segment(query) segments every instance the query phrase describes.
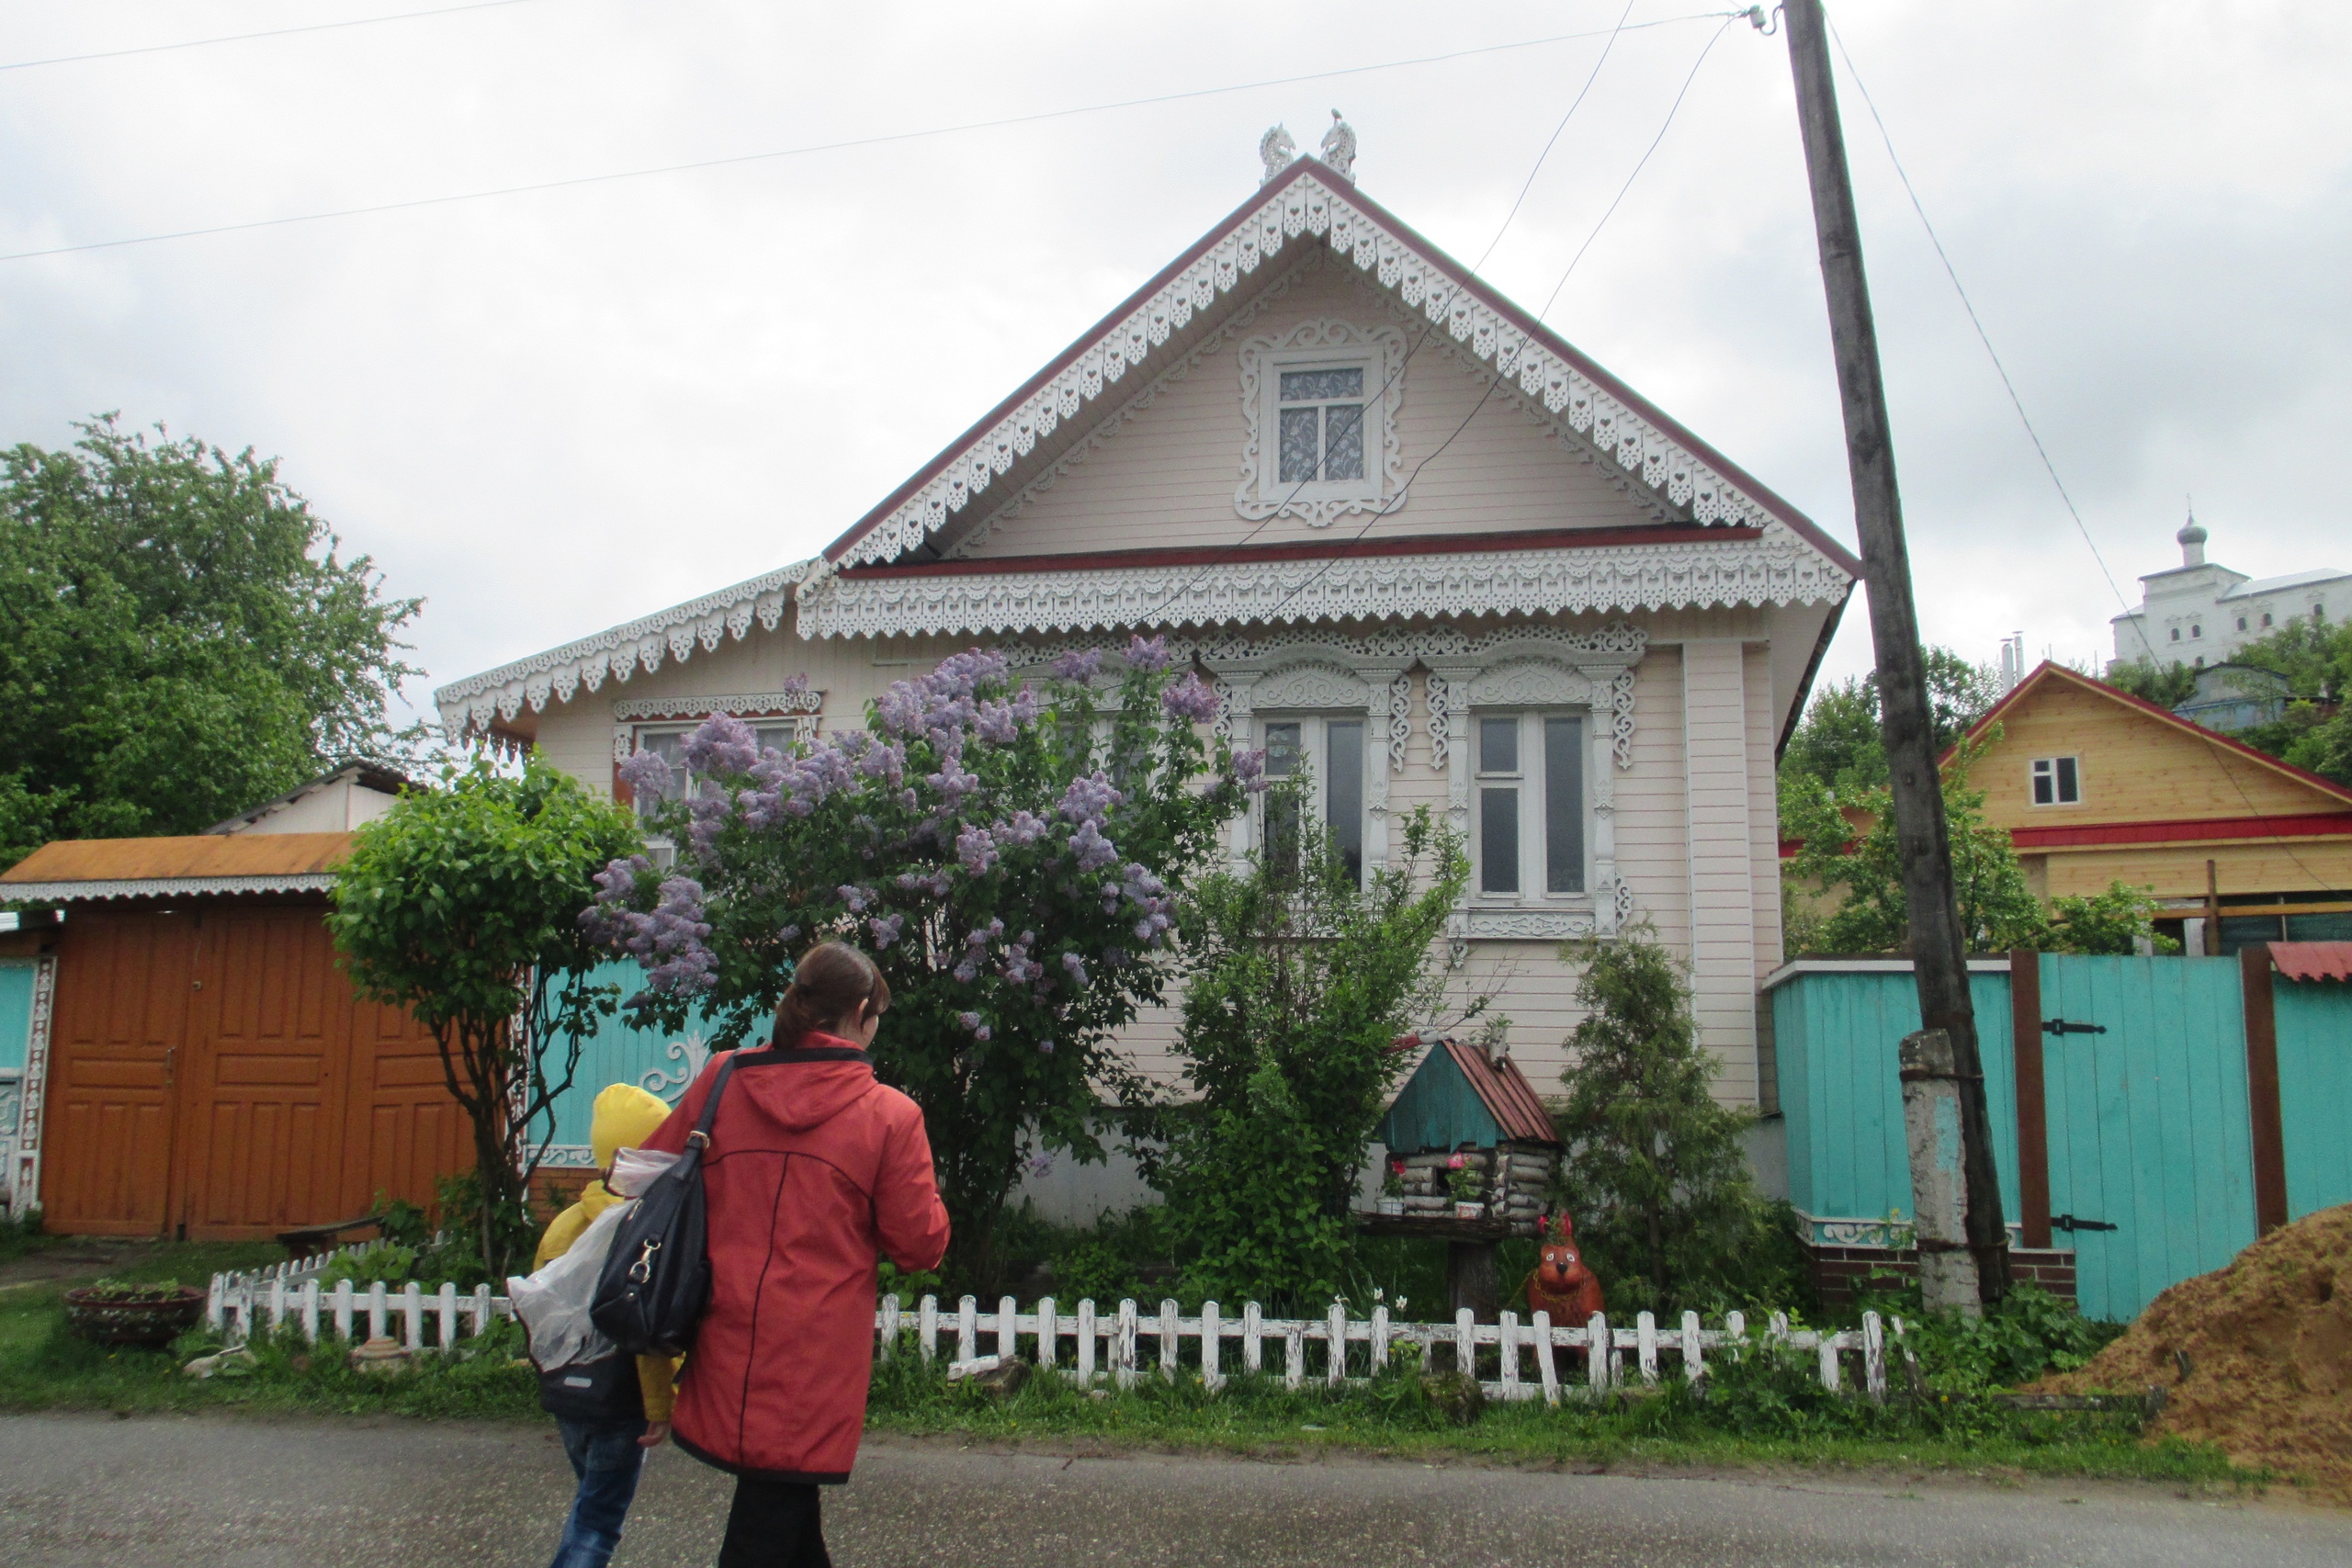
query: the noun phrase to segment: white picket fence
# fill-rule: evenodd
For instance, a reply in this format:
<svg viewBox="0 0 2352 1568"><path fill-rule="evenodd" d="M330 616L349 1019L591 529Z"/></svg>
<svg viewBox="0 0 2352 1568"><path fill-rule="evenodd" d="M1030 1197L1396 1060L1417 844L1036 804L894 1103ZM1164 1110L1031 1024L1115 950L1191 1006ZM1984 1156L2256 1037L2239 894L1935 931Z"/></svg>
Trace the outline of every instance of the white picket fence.
<svg viewBox="0 0 2352 1568"><path fill-rule="evenodd" d="M880 1355L887 1359L910 1329L916 1349L927 1361L939 1356L942 1332L953 1333L956 1367L1017 1357L1025 1344L1037 1366L1090 1387L1105 1372L1116 1387L1132 1388L1153 1368L1169 1382L1178 1380L1188 1339L1203 1382L1213 1391L1227 1382L1227 1342L1238 1342L1240 1372L1271 1374L1270 1356L1279 1356L1281 1379L1288 1388L1360 1386L1370 1378L1350 1375L1349 1346L1363 1345L1364 1370L1385 1365L1396 1346L1452 1347L1457 1367L1476 1367L1480 1348L1494 1348L1499 1376L1481 1383L1488 1397L1508 1400L1601 1395L1627 1382L1628 1370L1644 1384L1656 1384L1671 1358L1688 1381L1703 1376L1707 1355L1748 1339L1744 1314L1729 1314L1721 1328L1704 1328L1696 1312L1662 1329L1651 1313L1638 1314L1632 1326L1613 1326L1602 1314L1582 1325L1554 1325L1546 1314L1499 1313L1497 1324L1481 1325L1464 1309L1452 1325L1392 1323L1384 1305L1363 1318L1351 1317L1338 1302L1322 1319L1272 1319L1252 1302L1227 1318L1213 1301L1189 1317L1170 1300L1148 1317L1128 1299L1107 1317L1088 1299L1066 1314L1047 1297L1024 1313L1010 1296L984 1314L974 1297L962 1297L952 1320L942 1316L936 1297L925 1296L910 1317L891 1294L876 1313ZM1846 1387L1844 1360L1856 1360L1863 1393L1876 1403L1886 1392L1885 1335L1878 1314L1868 1313L1859 1329L1831 1333L1791 1328L1784 1314L1773 1314L1758 1337L1814 1353L1820 1382L1833 1393ZM1555 1356L1532 1353L1545 1346L1587 1352L1583 1389L1564 1388Z"/></svg>
<svg viewBox="0 0 2352 1568"><path fill-rule="evenodd" d="M1653 1386L1676 1366L1689 1382L1703 1376L1708 1354L1750 1340L1744 1314L1728 1314L1720 1328L1704 1328L1696 1312L1663 1326L1646 1311L1624 1326L1597 1314L1584 1325L1553 1325L1545 1314L1500 1313L1496 1324L1479 1324L1464 1309L1453 1324L1394 1323L1383 1305L1359 1319L1336 1301L1323 1319L1270 1319L1254 1302L1230 1318L1212 1301L1189 1317L1170 1300L1148 1317L1130 1298L1104 1314L1090 1298L1067 1314L1046 1297L1023 1313L1012 1296L984 1313L974 1296L962 1297L951 1317L930 1294L910 1314L891 1293L876 1311L877 1355L887 1360L908 1340L926 1363L941 1356L943 1335L954 1337L951 1367L969 1370L1021 1355L1081 1386L1133 1387L1152 1372L1173 1383L1188 1360L1212 1392L1226 1385L1231 1371L1279 1376L1287 1388L1363 1386L1398 1346L1451 1347L1457 1367L1477 1367L1481 1350L1491 1348L1499 1376L1480 1382L1489 1399L1595 1398L1634 1382ZM213 1277L209 1320L232 1343L292 1324L312 1344L327 1332L342 1338L395 1337L409 1349L451 1349L513 1309L486 1284L465 1295L446 1282L429 1295L420 1284L356 1286L347 1279L324 1291L307 1259L299 1283L278 1269ZM1886 1393L1886 1336L1879 1315L1865 1312L1859 1330L1792 1329L1784 1314L1773 1314L1751 1341L1813 1352L1821 1386L1834 1393L1848 1388L1846 1363L1854 1362L1863 1396L1880 1403ZM1585 1353L1582 1386L1563 1384L1556 1357L1538 1352L1545 1346ZM1351 1375L1350 1348L1358 1346L1364 1375ZM1227 1349L1238 1350L1238 1365L1228 1370Z"/></svg>

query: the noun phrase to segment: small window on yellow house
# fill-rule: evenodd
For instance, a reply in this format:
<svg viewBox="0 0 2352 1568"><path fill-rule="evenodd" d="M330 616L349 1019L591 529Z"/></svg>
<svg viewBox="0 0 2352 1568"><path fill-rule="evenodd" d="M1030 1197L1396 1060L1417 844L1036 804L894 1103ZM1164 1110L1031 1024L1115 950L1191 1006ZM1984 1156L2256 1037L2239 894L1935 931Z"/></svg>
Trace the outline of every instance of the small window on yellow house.
<svg viewBox="0 0 2352 1568"><path fill-rule="evenodd" d="M2035 806L2067 805L2079 804L2081 800L2078 759L2072 756L2034 759L2031 764L2031 800Z"/></svg>

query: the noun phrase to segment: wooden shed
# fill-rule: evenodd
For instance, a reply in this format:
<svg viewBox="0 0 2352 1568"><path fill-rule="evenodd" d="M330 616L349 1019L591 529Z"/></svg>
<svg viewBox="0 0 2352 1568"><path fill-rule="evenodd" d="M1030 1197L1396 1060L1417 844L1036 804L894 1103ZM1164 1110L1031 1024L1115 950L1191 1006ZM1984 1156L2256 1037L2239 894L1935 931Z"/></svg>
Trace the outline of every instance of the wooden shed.
<svg viewBox="0 0 2352 1568"><path fill-rule="evenodd" d="M1403 1178L1402 1218L1417 1231L1534 1235L1544 1195L1562 1150L1551 1119L1528 1080L1509 1055L1493 1055L1477 1044L1445 1038L1433 1044L1396 1097L1376 1134L1388 1149L1392 1168Z"/></svg>
<svg viewBox="0 0 2352 1568"><path fill-rule="evenodd" d="M276 831L252 826L195 837L51 842L0 877L0 900L62 905L62 919L18 935L19 957L35 959L21 1077L22 1106L6 1179L16 1207L39 1202L50 1228L62 1233L212 1239L252 1238L364 1213L377 1194L429 1201L437 1178L471 1165L470 1135L461 1111L446 1091L435 1042L401 1010L357 1001L340 968L324 922L333 867L349 852L353 833Z"/></svg>

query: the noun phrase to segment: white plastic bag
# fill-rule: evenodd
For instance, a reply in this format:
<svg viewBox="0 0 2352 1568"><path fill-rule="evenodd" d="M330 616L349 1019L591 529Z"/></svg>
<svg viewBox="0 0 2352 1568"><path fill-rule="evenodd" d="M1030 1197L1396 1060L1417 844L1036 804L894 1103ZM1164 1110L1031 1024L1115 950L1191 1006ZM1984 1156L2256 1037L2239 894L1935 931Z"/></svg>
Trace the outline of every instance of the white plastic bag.
<svg viewBox="0 0 2352 1568"><path fill-rule="evenodd" d="M679 1156L673 1153L635 1148L623 1148L617 1151L606 1186L610 1191L626 1198L640 1197L653 1180L675 1164Z"/></svg>
<svg viewBox="0 0 2352 1568"><path fill-rule="evenodd" d="M566 1252L527 1277L509 1277L506 1291L516 1318L526 1326L532 1361L543 1371L602 1359L616 1352L612 1341L594 1327L589 1314L597 1282L620 1223L633 1204L624 1201L605 1208Z"/></svg>

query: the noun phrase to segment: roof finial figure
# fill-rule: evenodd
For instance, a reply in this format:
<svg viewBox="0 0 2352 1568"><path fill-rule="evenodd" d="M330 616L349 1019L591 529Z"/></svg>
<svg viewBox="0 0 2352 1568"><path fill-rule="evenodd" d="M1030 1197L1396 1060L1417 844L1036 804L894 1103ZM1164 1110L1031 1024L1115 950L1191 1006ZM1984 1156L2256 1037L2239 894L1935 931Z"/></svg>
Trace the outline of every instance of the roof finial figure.
<svg viewBox="0 0 2352 1568"><path fill-rule="evenodd" d="M1320 144L1321 161L1341 176L1353 182L1352 164L1357 150L1356 134L1335 107L1332 111L1333 124L1326 132Z"/></svg>
<svg viewBox="0 0 2352 1568"><path fill-rule="evenodd" d="M1296 144L1284 127L1278 123L1264 133L1259 144L1259 152L1263 166L1261 186L1276 177L1297 155Z"/></svg>

